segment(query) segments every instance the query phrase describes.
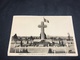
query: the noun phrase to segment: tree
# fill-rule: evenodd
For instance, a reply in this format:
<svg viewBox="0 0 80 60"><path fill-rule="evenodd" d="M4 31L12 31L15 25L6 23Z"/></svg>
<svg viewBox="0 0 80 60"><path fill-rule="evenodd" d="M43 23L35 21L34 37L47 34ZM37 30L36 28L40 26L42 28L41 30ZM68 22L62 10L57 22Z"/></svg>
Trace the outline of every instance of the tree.
<svg viewBox="0 0 80 60"><path fill-rule="evenodd" d="M22 39L21 41L21 48L23 46Z"/></svg>
<svg viewBox="0 0 80 60"><path fill-rule="evenodd" d="M13 37L14 39L18 39L17 35L16 33Z"/></svg>
<svg viewBox="0 0 80 60"><path fill-rule="evenodd" d="M34 40L33 36L30 36L30 40Z"/></svg>
<svg viewBox="0 0 80 60"><path fill-rule="evenodd" d="M70 42L70 34L68 32L68 39Z"/></svg>

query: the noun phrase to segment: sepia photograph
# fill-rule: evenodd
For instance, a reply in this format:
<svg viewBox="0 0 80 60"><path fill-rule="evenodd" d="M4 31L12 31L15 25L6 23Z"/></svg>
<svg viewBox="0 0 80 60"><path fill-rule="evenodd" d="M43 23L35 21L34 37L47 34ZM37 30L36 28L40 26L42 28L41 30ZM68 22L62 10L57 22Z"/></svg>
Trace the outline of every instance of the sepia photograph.
<svg viewBox="0 0 80 60"><path fill-rule="evenodd" d="M14 15L13 18L11 31L9 43L7 55L10 56L78 56L78 53L77 48L75 35L74 30L73 21L72 16L35 16L19 15Z"/></svg>

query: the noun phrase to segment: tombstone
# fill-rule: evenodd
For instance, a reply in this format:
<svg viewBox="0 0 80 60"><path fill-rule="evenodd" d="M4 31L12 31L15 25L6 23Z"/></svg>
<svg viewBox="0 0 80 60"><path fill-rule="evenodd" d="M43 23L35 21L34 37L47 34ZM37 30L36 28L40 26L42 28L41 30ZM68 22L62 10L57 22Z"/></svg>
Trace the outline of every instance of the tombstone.
<svg viewBox="0 0 80 60"><path fill-rule="evenodd" d="M50 47L48 53L52 53L52 49Z"/></svg>

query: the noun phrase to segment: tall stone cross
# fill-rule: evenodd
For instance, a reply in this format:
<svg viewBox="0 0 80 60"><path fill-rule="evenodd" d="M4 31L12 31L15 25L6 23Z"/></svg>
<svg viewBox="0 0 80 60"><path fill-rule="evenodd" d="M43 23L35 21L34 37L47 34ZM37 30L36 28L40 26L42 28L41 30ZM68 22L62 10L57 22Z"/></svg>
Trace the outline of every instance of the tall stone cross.
<svg viewBox="0 0 80 60"><path fill-rule="evenodd" d="M47 25L44 25L44 22L42 20L41 25L38 25L39 28L41 28L41 40L44 40L45 38L45 37L44 34L45 36L44 29L45 27L46 29Z"/></svg>

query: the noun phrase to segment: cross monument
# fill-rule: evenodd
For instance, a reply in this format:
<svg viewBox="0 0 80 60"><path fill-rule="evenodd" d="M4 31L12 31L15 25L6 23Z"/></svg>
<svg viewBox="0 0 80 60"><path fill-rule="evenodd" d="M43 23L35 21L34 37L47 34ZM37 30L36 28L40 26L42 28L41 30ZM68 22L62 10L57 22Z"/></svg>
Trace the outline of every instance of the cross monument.
<svg viewBox="0 0 80 60"><path fill-rule="evenodd" d="M40 23L42 24L37 26L40 28L41 28L41 40L44 40L45 38L44 33L45 35L44 31L44 28L48 27L47 26L46 24L45 26L43 21Z"/></svg>

